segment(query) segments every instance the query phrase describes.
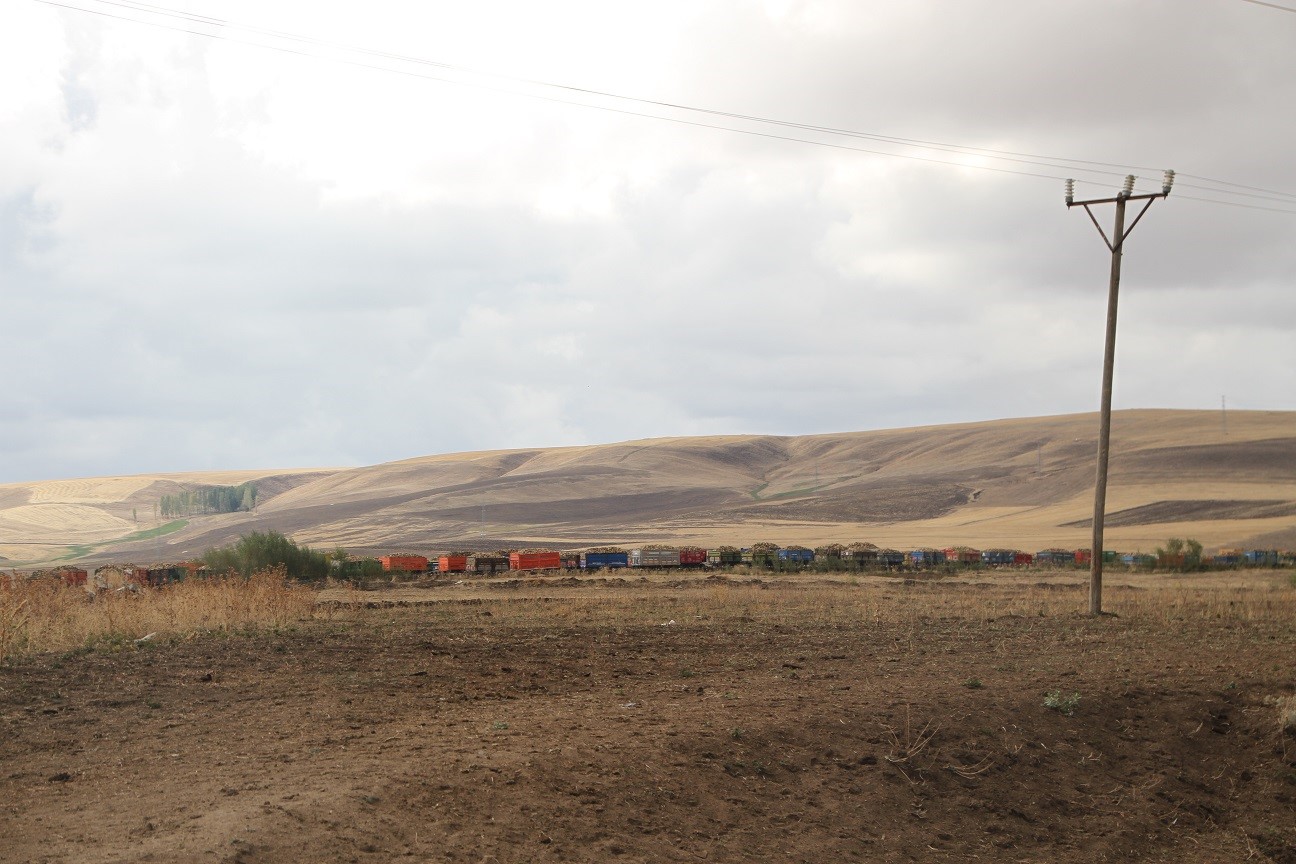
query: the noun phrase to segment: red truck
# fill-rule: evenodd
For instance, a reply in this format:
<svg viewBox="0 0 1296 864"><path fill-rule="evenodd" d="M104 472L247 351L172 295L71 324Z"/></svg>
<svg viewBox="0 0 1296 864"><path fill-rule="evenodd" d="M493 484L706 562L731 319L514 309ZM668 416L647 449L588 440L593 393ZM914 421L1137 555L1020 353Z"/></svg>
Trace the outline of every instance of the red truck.
<svg viewBox="0 0 1296 864"><path fill-rule="evenodd" d="M693 548L682 548L679 553L680 558L679 562L681 566L702 566L706 564L708 559L708 553L706 549Z"/></svg>

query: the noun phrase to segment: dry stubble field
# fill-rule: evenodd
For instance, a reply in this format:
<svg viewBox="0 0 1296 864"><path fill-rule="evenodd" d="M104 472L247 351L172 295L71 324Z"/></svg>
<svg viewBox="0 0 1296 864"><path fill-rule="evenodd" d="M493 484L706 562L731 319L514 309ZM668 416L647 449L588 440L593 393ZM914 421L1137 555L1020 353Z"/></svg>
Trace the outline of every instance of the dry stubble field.
<svg viewBox="0 0 1296 864"><path fill-rule="evenodd" d="M1283 574L1260 574L1241 582L1154 577L1132 586L1110 585L1107 605L1118 617L1088 618L1082 577L923 581L816 582L537 580L334 593L312 618L282 628L109 640L93 651L28 653L0 668L0 855L10 862L594 861L1296 861L1296 739L1282 731L1276 698L1296 694L1296 593Z"/></svg>

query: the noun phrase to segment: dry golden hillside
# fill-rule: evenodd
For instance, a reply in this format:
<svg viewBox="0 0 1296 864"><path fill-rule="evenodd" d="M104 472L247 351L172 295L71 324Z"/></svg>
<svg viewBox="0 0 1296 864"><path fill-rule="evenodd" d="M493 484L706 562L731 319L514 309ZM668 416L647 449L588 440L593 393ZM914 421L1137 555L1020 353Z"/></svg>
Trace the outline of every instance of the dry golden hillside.
<svg viewBox="0 0 1296 864"><path fill-rule="evenodd" d="M278 530L317 548L345 547L352 551L439 551L454 547L497 548L520 544L565 547L649 542L748 543L757 540L813 544L865 540L895 548L957 544L1025 548L1088 545L1097 425L1096 415L1087 414L891 430L788 437L738 436L655 439L593 446L429 456L363 468L181 474L0 486L0 554L12 564L79 556L91 560L170 559L193 555L252 530ZM1210 549L1222 545L1296 546L1296 412L1229 412L1226 432L1218 412L1136 410L1115 413L1107 527L1108 549L1149 550L1172 536L1195 537ZM153 519L160 495L211 483L233 484L257 481L260 503L255 512L191 517L183 527Z"/></svg>

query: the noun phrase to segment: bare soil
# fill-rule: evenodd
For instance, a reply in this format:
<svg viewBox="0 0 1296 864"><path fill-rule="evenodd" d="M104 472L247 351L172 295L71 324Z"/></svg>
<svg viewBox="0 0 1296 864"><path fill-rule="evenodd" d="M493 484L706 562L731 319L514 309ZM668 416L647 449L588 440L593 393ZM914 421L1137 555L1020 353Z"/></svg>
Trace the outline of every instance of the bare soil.
<svg viewBox="0 0 1296 864"><path fill-rule="evenodd" d="M1105 515L1105 523L1116 527L1128 525L1145 525L1213 520L1274 518L1296 515L1296 501L1272 500L1173 500L1157 502ZM1092 518L1066 523L1065 527L1092 527Z"/></svg>
<svg viewBox="0 0 1296 864"><path fill-rule="evenodd" d="M425 607L369 609L348 620L307 622L288 633L131 642L112 652L26 658L0 669L0 856L5 862L598 861L1053 861L1296 862L1296 739L1283 735L1269 697L1296 692L1296 627L1293 622L1022 615L788 620L762 611L719 617L689 614L689 589L647 587L680 604L666 620L521 615L509 604L546 602L533 598L439 602ZM1080 694L1071 715L1045 706L1045 693ZM764 593L772 610L784 599L776 585Z"/></svg>

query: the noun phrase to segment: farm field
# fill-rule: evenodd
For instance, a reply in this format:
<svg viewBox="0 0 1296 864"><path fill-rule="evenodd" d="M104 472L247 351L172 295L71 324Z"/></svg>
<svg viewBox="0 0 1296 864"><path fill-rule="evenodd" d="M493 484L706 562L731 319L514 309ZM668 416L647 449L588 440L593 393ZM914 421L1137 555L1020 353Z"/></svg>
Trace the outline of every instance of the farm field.
<svg viewBox="0 0 1296 864"><path fill-rule="evenodd" d="M1296 590L1287 571L1182 576L1110 576L1106 596L1113 617L1085 617L1085 575L1047 572L923 579L655 575L644 579L550 577L421 583L376 591L337 589L319 594L314 616L272 629L108 640L94 650L19 655L0 669L0 847L15 862L573 861L1296 861L1296 737L1283 733L1276 699L1296 695Z"/></svg>

